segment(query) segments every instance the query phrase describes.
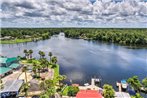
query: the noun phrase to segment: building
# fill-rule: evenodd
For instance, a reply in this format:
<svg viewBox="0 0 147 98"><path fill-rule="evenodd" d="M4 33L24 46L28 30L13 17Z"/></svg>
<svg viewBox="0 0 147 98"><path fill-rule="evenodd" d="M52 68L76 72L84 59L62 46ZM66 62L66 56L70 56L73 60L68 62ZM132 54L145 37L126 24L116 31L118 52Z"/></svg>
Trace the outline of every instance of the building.
<svg viewBox="0 0 147 98"><path fill-rule="evenodd" d="M96 90L81 90L77 93L76 98L103 98L101 94Z"/></svg>
<svg viewBox="0 0 147 98"><path fill-rule="evenodd" d="M18 59L16 57L8 58L4 57L0 57L0 76L2 77L10 73L12 73L12 70L15 69L19 68L20 66Z"/></svg>
<svg viewBox="0 0 147 98"><path fill-rule="evenodd" d="M20 89L24 82L23 80L8 80L10 81L6 81L4 84L4 88L1 89L0 94L1 97L0 98L16 98L16 97L19 93Z"/></svg>
<svg viewBox="0 0 147 98"><path fill-rule="evenodd" d="M115 98L131 98L131 97L128 93L122 92L115 92Z"/></svg>

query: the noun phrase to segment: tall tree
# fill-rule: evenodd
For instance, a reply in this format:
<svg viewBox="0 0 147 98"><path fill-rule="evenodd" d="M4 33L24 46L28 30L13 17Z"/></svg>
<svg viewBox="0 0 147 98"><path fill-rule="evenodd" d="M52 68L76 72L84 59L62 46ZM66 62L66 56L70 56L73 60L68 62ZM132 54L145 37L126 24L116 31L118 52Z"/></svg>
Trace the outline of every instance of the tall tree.
<svg viewBox="0 0 147 98"><path fill-rule="evenodd" d="M41 59L42 57L42 51L39 51L38 53L40 56Z"/></svg>
<svg viewBox="0 0 147 98"><path fill-rule="evenodd" d="M25 55L26 60L27 58L27 56L28 52L25 48L24 51L23 51Z"/></svg>
<svg viewBox="0 0 147 98"><path fill-rule="evenodd" d="M53 64L56 64L57 62L57 57L53 56L55 57L52 57L52 60L51 60Z"/></svg>
<svg viewBox="0 0 147 98"><path fill-rule="evenodd" d="M51 64L52 53L53 52L49 52L48 55L50 58L50 62Z"/></svg>
<svg viewBox="0 0 147 98"><path fill-rule="evenodd" d="M115 92L112 86L107 84L106 83L103 87L104 92L103 90L103 92L104 98L114 98L115 96L114 97Z"/></svg>
<svg viewBox="0 0 147 98"><path fill-rule="evenodd" d="M34 75L37 75L37 65L34 61L33 63L33 67L32 71L34 72Z"/></svg>
<svg viewBox="0 0 147 98"><path fill-rule="evenodd" d="M28 82L27 79L27 75L26 70L27 72L27 66L25 66L21 69L23 70L21 71L25 73L25 77L26 83Z"/></svg>
<svg viewBox="0 0 147 98"><path fill-rule="evenodd" d="M147 87L147 77L143 79L142 82L143 85L146 89Z"/></svg>
<svg viewBox="0 0 147 98"><path fill-rule="evenodd" d="M28 51L29 55L30 60L32 57L33 50L30 50Z"/></svg>
<svg viewBox="0 0 147 98"><path fill-rule="evenodd" d="M138 78L138 76L134 76L130 78L126 81L138 92L140 92L141 84Z"/></svg>

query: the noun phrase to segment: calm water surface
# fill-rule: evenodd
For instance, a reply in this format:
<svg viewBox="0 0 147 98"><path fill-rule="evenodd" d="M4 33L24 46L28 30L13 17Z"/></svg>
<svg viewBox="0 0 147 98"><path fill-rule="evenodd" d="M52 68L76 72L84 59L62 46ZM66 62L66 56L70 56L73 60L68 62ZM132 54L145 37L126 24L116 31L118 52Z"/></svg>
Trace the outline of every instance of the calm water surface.
<svg viewBox="0 0 147 98"><path fill-rule="evenodd" d="M144 78L147 74L147 49L130 49L120 46L116 46L116 45L97 42L87 41L80 39L72 39L66 38L63 36L53 36L51 39L42 41L25 43L15 44L0 45L1 47L2 45L2 55L4 55L9 57L18 56L16 55L24 56L23 50L26 49L31 49L34 51L33 56L39 58L38 50L39 51L40 50L45 51L47 55L49 51L52 51L54 55L58 56L58 62L60 65L60 73L63 74L67 75L68 79L72 79L73 83L78 83L82 84L89 81L91 77L97 76L102 78L102 83L107 83L111 84L115 86L116 81L120 81L122 79L126 79L132 76L136 75L140 77L140 79Z"/></svg>

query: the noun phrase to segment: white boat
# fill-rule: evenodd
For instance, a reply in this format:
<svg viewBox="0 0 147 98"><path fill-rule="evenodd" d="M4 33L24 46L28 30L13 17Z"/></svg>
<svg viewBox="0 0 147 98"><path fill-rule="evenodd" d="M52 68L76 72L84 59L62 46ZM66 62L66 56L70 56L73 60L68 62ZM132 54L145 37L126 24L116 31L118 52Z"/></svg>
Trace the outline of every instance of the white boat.
<svg viewBox="0 0 147 98"><path fill-rule="evenodd" d="M86 83L83 85L88 86L89 86L89 83Z"/></svg>
<svg viewBox="0 0 147 98"><path fill-rule="evenodd" d="M128 85L126 81L127 80L121 80L121 84L123 89L127 89Z"/></svg>

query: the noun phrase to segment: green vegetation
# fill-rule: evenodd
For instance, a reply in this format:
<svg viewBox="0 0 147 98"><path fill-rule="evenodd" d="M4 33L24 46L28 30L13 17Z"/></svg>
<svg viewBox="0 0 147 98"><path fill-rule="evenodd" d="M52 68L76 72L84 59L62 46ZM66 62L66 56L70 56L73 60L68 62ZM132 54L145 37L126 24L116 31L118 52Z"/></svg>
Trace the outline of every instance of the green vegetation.
<svg viewBox="0 0 147 98"><path fill-rule="evenodd" d="M26 42L31 42L33 40L30 38L26 39L19 39L7 40L1 40L0 43L3 44L13 44Z"/></svg>
<svg viewBox="0 0 147 98"><path fill-rule="evenodd" d="M46 81L42 81L40 84L40 88L44 91L41 95L40 97L44 98L43 97L43 96L47 96L46 95L50 97L54 95L56 91L55 88L55 82L52 80L44 80Z"/></svg>
<svg viewBox="0 0 147 98"><path fill-rule="evenodd" d="M147 89L147 77L142 80L143 87Z"/></svg>
<svg viewBox="0 0 147 98"><path fill-rule="evenodd" d="M4 38L1 41L2 44L11 43L16 43L23 42L34 41L43 39L47 39L51 36L60 32L64 32L66 37L73 38L80 38L90 40L97 40L106 42L115 43L123 45L136 46L136 45L147 46L147 29L126 29L128 28L120 29L116 29L108 28L110 29L102 28L2 28L1 33L2 38Z"/></svg>
<svg viewBox="0 0 147 98"><path fill-rule="evenodd" d="M130 78L126 81L138 92L140 92L140 89L142 85L141 84L138 78L138 76L134 76Z"/></svg>
<svg viewBox="0 0 147 98"><path fill-rule="evenodd" d="M88 29L68 29L64 30L66 37L77 38L87 39L92 40L96 40L108 42L116 43L124 45L147 45L147 34L146 29L90 29L86 28Z"/></svg>
<svg viewBox="0 0 147 98"><path fill-rule="evenodd" d="M41 40L48 39L54 34L60 33L59 32L59 30L57 29L51 28L53 29L41 28L2 28L1 31L1 38L2 36L1 41L0 43L3 44L12 44L19 43L28 42Z"/></svg>
<svg viewBox="0 0 147 98"><path fill-rule="evenodd" d="M68 96L76 96L77 92L78 94L79 88L75 86L74 86L69 86L68 89Z"/></svg>
<svg viewBox="0 0 147 98"><path fill-rule="evenodd" d="M143 98L138 92L135 96L131 96L131 98Z"/></svg>
<svg viewBox="0 0 147 98"><path fill-rule="evenodd" d="M115 92L112 86L107 84L106 83L103 87L103 91L104 89L103 94L104 98L114 98L115 96L114 97Z"/></svg>
<svg viewBox="0 0 147 98"><path fill-rule="evenodd" d="M49 62L45 56L46 55L43 51L39 51L38 54L39 56L40 54L40 59L38 59L38 60L32 57L33 51L34 50L28 50L26 49L22 52L24 52L24 57L18 57L21 59L21 63L27 65L23 67L22 70L25 74L25 79L26 83L24 84L29 84L29 81L27 79L27 75L26 73L29 67L33 68L32 69L32 77L38 81L40 90L41 90L40 98L46 98L47 96L49 97L53 97L57 92L60 93L62 88L63 88L64 84L61 82L66 79L66 76L64 75L60 75L59 70L59 65L57 64L57 60L58 61L56 56L52 56L54 55L50 52L49 53L50 60ZM44 74L48 75L49 69L54 70L53 73L51 72L52 77L51 75L49 78L45 78L45 77L41 75ZM28 91L29 87L24 85L24 87L22 91L25 92L25 96L27 96Z"/></svg>
<svg viewBox="0 0 147 98"><path fill-rule="evenodd" d="M70 86L66 86L63 88L62 95L67 96L68 94L68 90L69 88L68 87Z"/></svg>
<svg viewBox="0 0 147 98"><path fill-rule="evenodd" d="M142 80L142 84L140 81L138 77L139 76L134 76L130 78L127 80L127 81L135 91L137 91L136 95L131 97L132 98L144 98L140 95L141 89L141 88L143 88L142 91L143 89L144 93L147 93L147 77L146 77Z"/></svg>

